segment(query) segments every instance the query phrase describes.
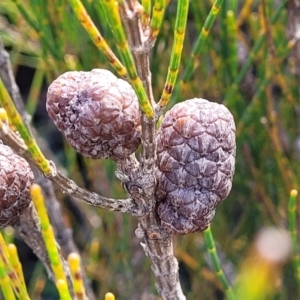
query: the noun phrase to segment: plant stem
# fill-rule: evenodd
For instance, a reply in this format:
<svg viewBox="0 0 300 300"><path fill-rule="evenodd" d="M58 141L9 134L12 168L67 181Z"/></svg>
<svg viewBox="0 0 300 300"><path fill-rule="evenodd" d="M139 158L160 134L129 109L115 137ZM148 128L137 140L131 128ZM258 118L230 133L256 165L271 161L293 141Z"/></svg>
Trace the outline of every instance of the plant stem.
<svg viewBox="0 0 300 300"><path fill-rule="evenodd" d="M157 111L155 118L148 118L143 112L141 117L142 133L142 150L140 167L135 173L128 187L128 191L138 205L144 206L147 212L139 217L139 227L136 231L137 236L144 239L143 247L151 262L153 272L155 276L156 286L160 294L163 299L184 300L186 299L182 291L179 279L178 268L178 263L173 252L173 248L172 237L161 230L156 213L155 185L156 151L156 123L158 116ZM148 41L141 25L138 2L131 0L126 1L121 1L120 7L122 20L125 26L126 31L129 43L135 62L139 76L143 82L149 98L153 106L155 105L153 98L151 82L151 75L149 65L149 53L152 45ZM135 192L137 185L141 191L135 196Z"/></svg>
<svg viewBox="0 0 300 300"><path fill-rule="evenodd" d="M152 13L152 17L150 25L150 29L151 31L149 36L151 44L152 43L154 43L161 27L162 22L163 20L164 14L166 7L166 1L164 0L155 0L153 7Z"/></svg>
<svg viewBox="0 0 300 300"><path fill-rule="evenodd" d="M171 55L168 71L167 78L164 87L162 95L158 105L159 110L162 111L167 105L171 97L176 81L180 63L184 40L185 36L187 19L189 4L189 0L179 0L178 2L176 18L175 24L174 39Z"/></svg>
<svg viewBox="0 0 300 300"><path fill-rule="evenodd" d="M180 92L180 85L186 85L187 83L191 78L195 70L195 66L198 65L197 60L199 59L199 55L204 45L214 23L218 15L222 5L223 1L224 0L216 0L213 5L205 21L201 30L201 32L198 38L194 44L190 57L190 58L187 63L187 65L182 76L180 80L181 81L179 85L177 87L174 93L174 94L177 100L178 99Z"/></svg>
<svg viewBox="0 0 300 300"><path fill-rule="evenodd" d="M143 85L140 79L134 71L135 70L134 65L131 61L131 57L130 53L126 49L127 47L124 48L124 34L122 34L122 28L119 26L117 26L118 30L118 34L116 36L119 40L119 47L123 56L128 64L131 66L129 70L122 64L113 52L109 46L106 41L102 36L90 17L88 13L80 0L69 0L72 7L76 16L82 25L86 30L99 50L102 52L108 61L122 77L129 81L137 94L141 110L143 111L148 118L154 118L154 112L151 106L146 93L144 89ZM118 17L113 19L118 20ZM113 5L117 5L114 2ZM114 15L116 17L116 11Z"/></svg>
<svg viewBox="0 0 300 300"><path fill-rule="evenodd" d="M222 284L226 294L227 299L230 300L235 300L235 298L232 287L227 279L221 266L220 259L219 259L214 240L211 230L210 226L204 231L204 235L209 254L210 255L213 268L217 276Z"/></svg>
<svg viewBox="0 0 300 300"><path fill-rule="evenodd" d="M177 260L174 255L173 250L172 236L170 236L163 240L155 240L146 238L144 239L145 243L143 247L147 256L150 258L152 267L151 267L156 279L156 287L160 294L164 300L185 300L186 298L183 293L181 287L178 274L178 264Z"/></svg>

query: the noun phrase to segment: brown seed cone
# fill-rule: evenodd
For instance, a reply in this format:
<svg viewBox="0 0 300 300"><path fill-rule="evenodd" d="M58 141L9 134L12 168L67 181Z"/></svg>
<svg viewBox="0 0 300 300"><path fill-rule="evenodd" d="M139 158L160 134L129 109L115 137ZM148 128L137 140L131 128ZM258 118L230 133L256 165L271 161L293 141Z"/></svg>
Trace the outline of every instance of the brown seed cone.
<svg viewBox="0 0 300 300"><path fill-rule="evenodd" d="M207 228L215 214L215 209L219 202L227 197L231 189L235 165L236 146L235 141L235 126L233 117L225 106L202 99L194 98L175 105L166 115L158 132L157 143L157 182L156 195L158 202L158 214L164 227L173 234L183 234L203 230Z"/></svg>
<svg viewBox="0 0 300 300"><path fill-rule="evenodd" d="M15 154L11 148L5 145L0 142L0 228L14 223L29 205L31 201L30 188L34 180L34 176L27 161Z"/></svg>
<svg viewBox="0 0 300 300"><path fill-rule="evenodd" d="M49 115L52 119L57 127L65 136L68 142L79 152L85 156L93 158L105 158L109 157L122 158L128 156L136 150L140 144L140 119L138 101L134 91L127 82L114 76L110 71L101 69L94 69L89 72L78 72L74 71L65 73L58 77L49 87L47 97L47 103L46 107Z"/></svg>

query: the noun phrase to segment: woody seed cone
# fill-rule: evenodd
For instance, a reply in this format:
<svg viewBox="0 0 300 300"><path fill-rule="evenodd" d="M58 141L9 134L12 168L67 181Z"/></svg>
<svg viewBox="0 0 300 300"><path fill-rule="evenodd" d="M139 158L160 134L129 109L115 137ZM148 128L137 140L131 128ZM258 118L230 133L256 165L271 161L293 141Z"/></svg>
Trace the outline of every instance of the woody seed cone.
<svg viewBox="0 0 300 300"><path fill-rule="evenodd" d="M170 232L176 234L183 234L203 230L207 228L214 216L216 207L221 201L227 197L231 189L235 165L236 146L235 141L235 126L233 117L225 106L202 99L194 98L175 105L166 115L158 132L157 145L157 183L156 195L158 202L158 214L164 227Z"/></svg>
<svg viewBox="0 0 300 300"><path fill-rule="evenodd" d="M29 165L26 160L20 157L9 147L0 143L0 228L14 223L29 205L31 200L30 193L30 188L34 180L34 177Z"/></svg>
<svg viewBox="0 0 300 300"><path fill-rule="evenodd" d="M140 121L138 101L134 91L127 82L114 76L110 71L101 69L94 69L89 72L78 72L74 71L65 73L58 77L49 87L47 97L47 103L46 107L49 115L52 119L57 127L65 136L68 142L79 152L85 156L93 158L103 158L112 157L121 159L128 156L136 150L140 143Z"/></svg>

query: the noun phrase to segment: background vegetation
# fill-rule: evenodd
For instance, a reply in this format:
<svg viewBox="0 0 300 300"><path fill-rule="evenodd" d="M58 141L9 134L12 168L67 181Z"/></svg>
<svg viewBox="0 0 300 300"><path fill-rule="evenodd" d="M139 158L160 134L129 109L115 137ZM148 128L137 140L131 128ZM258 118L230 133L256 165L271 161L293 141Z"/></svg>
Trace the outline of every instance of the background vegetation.
<svg viewBox="0 0 300 300"><path fill-rule="evenodd" d="M300 154L299 116L300 112L300 43L299 39L300 9L297 1L258 0L224 1L219 14L200 52L192 63L194 72L185 73L195 41L200 33L214 1L190 1L187 33L176 87L169 106L189 98L199 97L225 104L235 117L237 132L237 152L236 169L232 190L228 198L219 206L211 227L224 270L230 281L235 282L239 267L246 257L256 233L262 228L269 226L288 228L288 200L291 189L298 189L300 174L299 164ZM35 127L44 137L59 163L78 184L106 196L125 197L125 192L114 174L114 164L109 160L93 161L82 157L71 149L48 118L45 108L45 98L48 85L59 75L68 70L90 70L94 68L104 68L113 71L76 18L67 1L55 0L50 1L34 0L19 1L1 0L0 5L0 36L10 54L14 72L29 114ZM64 213L65 219L73 231L74 238L82 253L82 259L99 299L108 291L113 291L118 299L152 299L156 293L148 259L145 256L134 233L137 223L131 216L106 211L71 201L69 197L57 191ZM223 289L211 267L202 232L174 238L176 256L180 263L181 284L188 299L224 299ZM176 5L177 1L169 1L162 27L151 55L151 67L155 100L159 100L165 82L173 40ZM43 269L23 243L16 240L31 294L37 299L40 292L43 299L57 299L54 286L47 281ZM285 265L275 283L272 299L300 299L292 260ZM85 7L105 38L116 52L114 41L99 1L83 0Z"/></svg>

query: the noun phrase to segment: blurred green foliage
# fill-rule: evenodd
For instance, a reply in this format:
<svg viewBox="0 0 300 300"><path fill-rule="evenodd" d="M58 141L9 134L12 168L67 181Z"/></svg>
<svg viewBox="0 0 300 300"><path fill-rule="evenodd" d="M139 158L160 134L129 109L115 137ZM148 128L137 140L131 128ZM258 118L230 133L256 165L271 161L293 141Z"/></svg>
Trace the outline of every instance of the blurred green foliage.
<svg viewBox="0 0 300 300"><path fill-rule="evenodd" d="M234 115L237 129L237 162L232 191L226 201L219 206L211 227L225 273L230 280L235 280L235 275L249 248L254 236L260 228L271 225L287 228L289 192L293 188L298 189L299 183L300 138L299 125L300 61L299 42L296 38L297 17L293 13L293 1L262 0L258 1L225 1L206 41L193 63L193 73L189 74L190 80L184 79L183 74L190 58L193 44L199 35L213 2L214 1L191 1L187 32L177 84L170 105L194 97L199 97L225 104ZM80 157L61 139L49 121L45 117L45 92L48 85L60 74L68 70L89 70L96 68L112 69L81 26L67 2L59 0L44 1L40 0L1 0L0 5L0 35L10 54L15 74L21 83L25 76L31 78L24 91L24 99L38 129L49 140L56 139L58 146L50 145L73 180L81 185L107 196L116 197L124 196L124 191L114 176L114 164L110 161L93 161ZM150 263L144 255L134 232L137 224L131 217L81 205L82 209L91 221L92 226L88 239L75 235L81 225L66 205L66 216L74 230L75 238L83 250L82 257L88 274L94 281L100 299L108 290L113 291L118 299L148 299L149 292L156 293L150 267ZM222 288L207 259L205 243L202 232L175 238L175 253L180 263L183 289L188 299L224 299ZM164 86L172 47L175 22L176 1L170 1L161 30L151 54L151 69L155 100L159 100ZM276 286L273 299L299 299L292 262L288 262ZM99 1L84 0L84 4L93 20L113 50L117 53L114 40ZM63 206L65 196L60 194ZM36 273L32 280L36 280Z"/></svg>

